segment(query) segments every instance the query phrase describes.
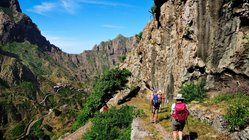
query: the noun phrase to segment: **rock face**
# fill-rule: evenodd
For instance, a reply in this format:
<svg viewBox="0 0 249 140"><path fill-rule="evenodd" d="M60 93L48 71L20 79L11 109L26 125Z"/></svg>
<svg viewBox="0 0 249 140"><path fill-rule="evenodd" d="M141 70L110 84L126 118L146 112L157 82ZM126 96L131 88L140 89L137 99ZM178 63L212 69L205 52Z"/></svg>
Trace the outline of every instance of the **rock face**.
<svg viewBox="0 0 249 140"><path fill-rule="evenodd" d="M71 55L61 52L57 52L53 53L53 56L55 60L59 63L63 63L67 65L67 67L74 71L74 76L75 74L76 79L83 81L90 80L101 73L105 70L119 64L122 61L121 58L126 56L128 52L132 49L136 47L138 43L138 39L134 36L134 37L127 38L121 35L118 35L115 39L104 42L102 42L98 45L95 45L93 49L92 50L84 51L83 53L75 55L69 54Z"/></svg>
<svg viewBox="0 0 249 140"><path fill-rule="evenodd" d="M47 41L45 37L41 35L41 33L37 27L28 16L24 15L21 11L19 4L17 0L3 0L3 3L1 0L0 9L0 44L3 44L11 42L21 42L28 41L33 44L35 44L41 48L41 50L46 51L52 51L59 50L58 48L53 45L52 45Z"/></svg>
<svg viewBox="0 0 249 140"><path fill-rule="evenodd" d="M0 7L10 8L12 10L17 12L21 12L20 6L17 0L1 0Z"/></svg>
<svg viewBox="0 0 249 140"><path fill-rule="evenodd" d="M207 83L207 89L212 90L242 90L248 92L247 88L249 75L249 18L249 5L248 0L241 0L237 1L223 0L216 1L206 0L167 0L160 8L159 27L156 19L153 19L144 29L142 38L138 46L127 58L125 62L119 67L125 67L132 71L134 77L129 81L134 85L139 85L141 89L156 88L161 90L168 95L167 97L171 99L179 90L179 86L183 83L190 80L204 78Z"/></svg>

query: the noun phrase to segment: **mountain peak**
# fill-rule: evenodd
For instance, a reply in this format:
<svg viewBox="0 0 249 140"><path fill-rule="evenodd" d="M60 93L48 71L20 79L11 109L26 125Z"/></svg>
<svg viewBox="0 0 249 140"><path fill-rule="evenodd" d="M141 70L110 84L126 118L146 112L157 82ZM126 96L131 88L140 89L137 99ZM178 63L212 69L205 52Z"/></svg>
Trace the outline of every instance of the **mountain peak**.
<svg viewBox="0 0 249 140"><path fill-rule="evenodd" d="M1 0L0 7L9 8L13 10L13 11L22 12L18 1L16 0Z"/></svg>
<svg viewBox="0 0 249 140"><path fill-rule="evenodd" d="M116 38L125 38L122 34L118 34Z"/></svg>

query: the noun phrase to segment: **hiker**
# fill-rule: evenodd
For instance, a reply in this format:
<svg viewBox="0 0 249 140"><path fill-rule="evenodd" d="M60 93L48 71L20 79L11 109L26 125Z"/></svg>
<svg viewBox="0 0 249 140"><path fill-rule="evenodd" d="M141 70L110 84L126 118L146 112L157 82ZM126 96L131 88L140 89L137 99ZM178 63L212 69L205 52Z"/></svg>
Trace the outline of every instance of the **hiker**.
<svg viewBox="0 0 249 140"><path fill-rule="evenodd" d="M158 112L160 107L161 100L159 99L161 99L159 93L158 95L157 90L153 90L153 93L150 98L150 105L152 113L151 122L153 123L157 123L158 116Z"/></svg>
<svg viewBox="0 0 249 140"><path fill-rule="evenodd" d="M176 100L176 103L172 104L171 109L171 116L173 116L172 119L173 138L175 140L177 140L177 133L179 137L179 140L182 140L183 136L182 138L182 132L184 128L187 118L189 114L189 112L187 106L184 102L184 97L183 99L182 94L178 94L174 99Z"/></svg>
<svg viewBox="0 0 249 140"><path fill-rule="evenodd" d="M109 108L107 104L105 103L103 107L101 108L100 112L107 112Z"/></svg>

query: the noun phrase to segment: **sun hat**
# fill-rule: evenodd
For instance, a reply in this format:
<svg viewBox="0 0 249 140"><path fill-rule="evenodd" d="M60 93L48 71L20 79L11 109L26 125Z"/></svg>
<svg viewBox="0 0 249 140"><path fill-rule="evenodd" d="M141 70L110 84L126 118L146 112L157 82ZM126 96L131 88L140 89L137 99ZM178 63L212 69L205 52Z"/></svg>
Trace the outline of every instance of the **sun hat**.
<svg viewBox="0 0 249 140"><path fill-rule="evenodd" d="M183 99L182 94L177 94L176 98L175 96L174 99L179 100L184 100L184 97Z"/></svg>

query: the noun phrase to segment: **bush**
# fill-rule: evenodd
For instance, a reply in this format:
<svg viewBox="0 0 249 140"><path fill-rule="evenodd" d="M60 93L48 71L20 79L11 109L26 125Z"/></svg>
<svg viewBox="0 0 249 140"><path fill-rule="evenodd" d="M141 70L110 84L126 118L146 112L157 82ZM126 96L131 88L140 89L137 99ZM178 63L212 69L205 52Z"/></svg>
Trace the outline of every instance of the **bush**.
<svg viewBox="0 0 249 140"><path fill-rule="evenodd" d="M216 103L223 104L224 104L226 108L226 112L224 116L228 123L229 129L232 131L243 128L246 126L249 120L249 96L239 92L235 93L232 93L221 95L214 97L213 102L213 103L218 104ZM222 102L224 103L221 103Z"/></svg>
<svg viewBox="0 0 249 140"><path fill-rule="evenodd" d="M116 92L118 90L122 89L128 81L127 79L130 75L131 77L131 72L125 69L121 70L120 70L116 68L105 72L104 73L99 79L97 79L94 85L93 92L87 99L82 110L80 114L77 118L76 122L74 123L72 127L72 131L74 131L78 128L86 123L89 118L93 117L95 112L100 109L101 106L113 96Z"/></svg>
<svg viewBox="0 0 249 140"><path fill-rule="evenodd" d="M140 34L136 34L136 38L139 40L143 39L142 38L142 32L138 33Z"/></svg>
<svg viewBox="0 0 249 140"><path fill-rule="evenodd" d="M45 135L41 127L42 123L42 120L37 121L32 127L31 130L31 136L39 138L43 138Z"/></svg>
<svg viewBox="0 0 249 140"><path fill-rule="evenodd" d="M156 6L155 8L155 4L153 4L149 12L154 16L155 10Z"/></svg>
<svg viewBox="0 0 249 140"><path fill-rule="evenodd" d="M249 119L249 115L248 106L246 106L242 104L240 103L242 102L239 102L235 103L236 104L230 106L227 110L227 114L225 115L225 119L228 121L230 130L233 131L236 129L240 129L245 127L247 124Z"/></svg>
<svg viewBox="0 0 249 140"><path fill-rule="evenodd" d="M12 136L19 136L23 133L24 133L25 128L26 126L24 122L22 121L18 123L11 131Z"/></svg>
<svg viewBox="0 0 249 140"><path fill-rule="evenodd" d="M205 81L202 80L196 83L196 84L192 82L192 83L187 84L183 84L180 88L180 92L183 96L185 98L185 102L190 102L194 100L199 101L203 101L203 100L206 96L206 92L204 88L205 84Z"/></svg>
<svg viewBox="0 0 249 140"><path fill-rule="evenodd" d="M93 120L93 124L92 128L89 132L85 134L84 139L89 140L101 140L105 139L112 140L116 139L119 140L125 140L130 139L131 125L133 118L133 108L128 106L125 106L118 110L115 108L110 109L108 112L104 113L98 113L94 119Z"/></svg>
<svg viewBox="0 0 249 140"><path fill-rule="evenodd" d="M125 55L121 55L119 58L119 59L121 63L125 61L124 60L126 59L126 56Z"/></svg>

